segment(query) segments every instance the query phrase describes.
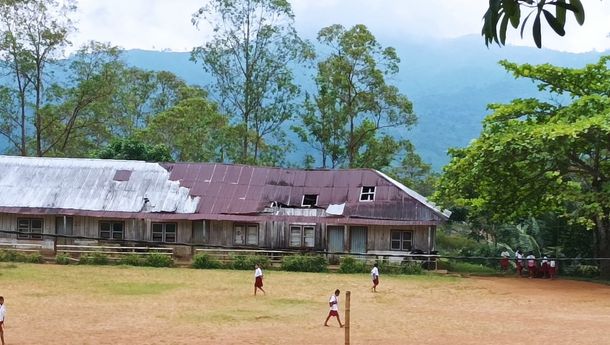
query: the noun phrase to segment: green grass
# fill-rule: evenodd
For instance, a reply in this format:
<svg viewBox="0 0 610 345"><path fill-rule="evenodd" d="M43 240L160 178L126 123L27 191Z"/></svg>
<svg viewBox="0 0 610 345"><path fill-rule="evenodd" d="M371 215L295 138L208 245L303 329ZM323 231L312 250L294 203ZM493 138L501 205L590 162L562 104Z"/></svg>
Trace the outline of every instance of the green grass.
<svg viewBox="0 0 610 345"><path fill-rule="evenodd" d="M449 263L449 271L457 273L478 274L488 275L493 274L498 274L498 271L492 268L479 264L475 264L464 262L457 262L453 261Z"/></svg>

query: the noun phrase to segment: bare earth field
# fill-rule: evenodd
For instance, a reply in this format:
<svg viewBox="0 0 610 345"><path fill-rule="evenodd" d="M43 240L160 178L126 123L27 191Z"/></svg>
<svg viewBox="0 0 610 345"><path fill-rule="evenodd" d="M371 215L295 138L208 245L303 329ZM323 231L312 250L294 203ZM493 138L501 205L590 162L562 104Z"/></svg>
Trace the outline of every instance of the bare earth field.
<svg viewBox="0 0 610 345"><path fill-rule="evenodd" d="M547 344L610 344L610 286L563 280L554 281L507 278L464 278L417 276L382 276L378 294L370 292L368 275L315 274L265 271L266 296L252 296L253 272L240 271L14 264L0 264L0 295L4 295L7 312L5 335L7 345L44 344L344 344L343 331L334 320L329 321L330 327L321 326L328 312L327 300L336 287L341 289L340 306L343 313L345 289L352 291L352 344Z"/></svg>

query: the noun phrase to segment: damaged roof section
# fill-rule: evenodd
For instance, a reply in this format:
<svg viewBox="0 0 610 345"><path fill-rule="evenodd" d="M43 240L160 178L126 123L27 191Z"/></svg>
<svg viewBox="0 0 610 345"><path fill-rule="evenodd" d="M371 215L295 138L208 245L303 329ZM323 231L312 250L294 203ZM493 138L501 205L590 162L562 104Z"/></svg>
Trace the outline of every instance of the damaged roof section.
<svg viewBox="0 0 610 345"><path fill-rule="evenodd" d="M252 215L258 214L275 205L298 208L304 207L305 197L312 199L317 196L315 204L310 206L329 210L328 216L409 221L441 221L448 218L448 214L444 213L420 195L378 171L366 169L330 170L305 170L206 163L168 163L162 165L171 172L170 179L177 181L183 186L189 188L192 195L202 198L196 213L203 215L233 214ZM363 187L375 187L372 189L368 188L363 200Z"/></svg>
<svg viewBox="0 0 610 345"><path fill-rule="evenodd" d="M139 161L124 161L114 160L24 157L0 156L0 207L19 208L69 209L78 210L124 212L143 212L158 213L162 212L181 213L194 213L197 209L200 197L192 196L188 188L181 186L179 181L170 180L170 173L158 164Z"/></svg>

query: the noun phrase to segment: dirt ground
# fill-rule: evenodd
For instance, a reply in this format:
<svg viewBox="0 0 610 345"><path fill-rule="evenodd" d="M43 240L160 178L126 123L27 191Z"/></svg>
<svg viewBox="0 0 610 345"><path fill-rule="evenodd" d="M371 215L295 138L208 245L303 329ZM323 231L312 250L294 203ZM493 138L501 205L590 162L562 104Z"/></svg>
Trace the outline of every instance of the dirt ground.
<svg viewBox="0 0 610 345"><path fill-rule="evenodd" d="M315 274L265 271L265 296L252 296L253 272L209 270L39 265L18 265L0 264L0 295L4 295L7 312L5 336L7 345L44 344L344 344L344 331L331 319L329 328L321 326L328 312L328 298L335 288L341 289L340 308L343 317L345 290L351 290L351 344L553 344L610 344L610 287L586 282L516 278L390 277L382 275L378 293L370 292L368 275Z"/></svg>

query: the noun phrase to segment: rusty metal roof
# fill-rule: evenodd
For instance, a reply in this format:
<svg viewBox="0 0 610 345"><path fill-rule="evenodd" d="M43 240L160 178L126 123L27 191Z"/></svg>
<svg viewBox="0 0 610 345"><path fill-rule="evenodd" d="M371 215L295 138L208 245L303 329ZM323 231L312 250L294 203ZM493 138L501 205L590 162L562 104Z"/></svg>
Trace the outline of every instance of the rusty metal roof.
<svg viewBox="0 0 610 345"><path fill-rule="evenodd" d="M169 179L179 181L181 185L190 189L192 195L202 198L196 213L206 215L231 214L246 214L255 215L274 205L286 207L301 207L304 194L318 195L317 207L326 208L334 204L345 204L343 216L357 218L387 220L414 221L443 220L448 218L448 214L444 213L420 195L384 174L372 169L316 170L307 170L206 163L169 163L163 164L171 173ZM359 201L363 186L375 187L374 201Z"/></svg>
<svg viewBox="0 0 610 345"><path fill-rule="evenodd" d="M179 181L171 180L169 172L158 164L135 161L103 160L95 159L45 158L0 156L0 207L26 208L63 209L118 212L152 212L193 213L197 209L199 198L189 194L189 190L180 185Z"/></svg>
<svg viewBox="0 0 610 345"><path fill-rule="evenodd" d="M368 169L322 170L306 170L209 163L148 163L139 161L57 158L37 158L0 156L0 212L18 211L18 213L47 214L55 213L104 217L130 218L137 217L172 219L235 219L249 216L251 220L308 217L302 216L280 216L269 211L280 208L301 208L304 195L317 195L316 208L329 211L324 215L330 223L332 218L344 223L348 220L354 224L386 224L390 221L414 224L426 224L446 220L448 216L420 195L380 172ZM363 186L375 188L374 201L360 201Z"/></svg>

